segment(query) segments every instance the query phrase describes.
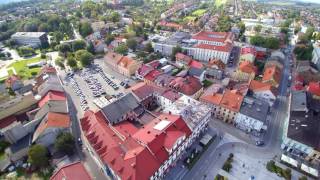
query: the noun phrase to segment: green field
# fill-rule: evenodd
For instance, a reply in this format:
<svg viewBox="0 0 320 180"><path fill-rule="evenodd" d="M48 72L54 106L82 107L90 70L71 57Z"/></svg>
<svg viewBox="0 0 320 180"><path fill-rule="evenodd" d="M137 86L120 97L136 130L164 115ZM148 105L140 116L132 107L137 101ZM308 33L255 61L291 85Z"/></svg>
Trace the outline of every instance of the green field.
<svg viewBox="0 0 320 180"><path fill-rule="evenodd" d="M17 74L18 75L22 78L25 79L29 79L34 75L39 73L41 69L41 67L36 67L30 68L26 65L33 63L40 62L41 60L41 58L40 57L36 57L31 59L18 61L13 63L9 66L7 67L10 68L10 67L14 68ZM9 75L13 74L12 70L9 70Z"/></svg>
<svg viewBox="0 0 320 180"><path fill-rule="evenodd" d="M208 10L204 9L199 9L193 12L192 13L193 17L194 16L200 17L204 15L203 14Z"/></svg>
<svg viewBox="0 0 320 180"><path fill-rule="evenodd" d="M196 17L191 16L188 16L184 17L183 21L187 22L194 21L195 21Z"/></svg>
<svg viewBox="0 0 320 180"><path fill-rule="evenodd" d="M221 7L222 5L226 4L227 0L215 0L215 6L217 7Z"/></svg>

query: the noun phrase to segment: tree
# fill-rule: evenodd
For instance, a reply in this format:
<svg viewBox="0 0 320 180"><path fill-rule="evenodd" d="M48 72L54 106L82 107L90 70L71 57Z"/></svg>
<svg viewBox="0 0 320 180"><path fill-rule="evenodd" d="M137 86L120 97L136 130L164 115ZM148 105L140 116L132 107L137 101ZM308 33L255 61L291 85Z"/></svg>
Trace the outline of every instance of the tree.
<svg viewBox="0 0 320 180"><path fill-rule="evenodd" d="M21 56L26 57L34 55L35 53L34 49L30 47L24 46L20 47L18 49L18 54Z"/></svg>
<svg viewBox="0 0 320 180"><path fill-rule="evenodd" d="M40 32L49 32L49 27L47 23L43 23L39 25L38 30Z"/></svg>
<svg viewBox="0 0 320 180"><path fill-rule="evenodd" d="M271 161L268 161L266 167L268 171L272 172L276 172L276 166L274 161L273 160L269 160Z"/></svg>
<svg viewBox="0 0 320 180"><path fill-rule="evenodd" d="M93 34L93 30L90 24L91 23L85 22L84 23L80 23L79 28L79 32L81 35L81 36L85 37L91 34L92 32Z"/></svg>
<svg viewBox="0 0 320 180"><path fill-rule="evenodd" d="M86 42L82 40L75 40L77 41L73 41L71 47L72 45L72 51L75 52L82 49L86 49Z"/></svg>
<svg viewBox="0 0 320 180"><path fill-rule="evenodd" d="M174 62L175 60L175 55L180 52L182 52L182 48L178 45L172 49L172 53L171 58Z"/></svg>
<svg viewBox="0 0 320 180"><path fill-rule="evenodd" d="M242 21L238 23L238 27L240 30L240 35L242 35L245 31L246 28L244 23Z"/></svg>
<svg viewBox="0 0 320 180"><path fill-rule="evenodd" d="M91 42L90 41L87 47L87 51L93 54L95 53L95 49L93 43Z"/></svg>
<svg viewBox="0 0 320 180"><path fill-rule="evenodd" d="M65 69L64 63L60 60L58 58L56 61L55 59L55 64L61 68L61 69Z"/></svg>
<svg viewBox="0 0 320 180"><path fill-rule="evenodd" d="M258 25L254 27L254 31L257 33L260 33L262 29L262 26L260 25Z"/></svg>
<svg viewBox="0 0 320 180"><path fill-rule="evenodd" d="M71 67L73 69L77 69L77 61L73 58L68 58L67 61L67 65Z"/></svg>
<svg viewBox="0 0 320 180"><path fill-rule="evenodd" d="M80 62L83 67L85 67L91 64L93 59L93 55L89 52L86 50L78 50L75 54L75 59Z"/></svg>
<svg viewBox="0 0 320 180"><path fill-rule="evenodd" d="M105 39L105 43L108 45L110 45L110 44L115 38L112 34L108 34Z"/></svg>
<svg viewBox="0 0 320 180"><path fill-rule="evenodd" d="M281 33L287 34L289 30L287 27L281 27L281 31L280 29Z"/></svg>
<svg viewBox="0 0 320 180"><path fill-rule="evenodd" d="M54 39L56 43L60 44L60 41L62 41L64 37L63 33L59 32L55 32L53 35Z"/></svg>
<svg viewBox="0 0 320 180"><path fill-rule="evenodd" d="M151 42L149 42L145 45L144 50L145 51L149 53L153 52L154 50L152 46Z"/></svg>
<svg viewBox="0 0 320 180"><path fill-rule="evenodd" d="M74 137L73 137L71 133L67 132L63 133L60 133L57 137L55 141L54 147L59 151L69 155L72 155L74 153L75 143Z"/></svg>
<svg viewBox="0 0 320 180"><path fill-rule="evenodd" d="M59 52L62 53L65 58L68 51L69 53L71 50L71 48L69 44L67 43L62 43L64 44L60 44L58 47Z"/></svg>
<svg viewBox="0 0 320 180"><path fill-rule="evenodd" d="M118 12L114 11L115 12L112 12L110 16L110 20L115 23L115 22L119 22L120 20L120 14Z"/></svg>
<svg viewBox="0 0 320 180"><path fill-rule="evenodd" d="M43 146L39 144L37 144L32 146L31 146L28 152L28 162L32 165L38 168L40 168L44 167L48 165L48 156L47 149Z"/></svg>
<svg viewBox="0 0 320 180"><path fill-rule="evenodd" d="M307 36L308 40L311 40L314 32L315 32L315 28L311 26L307 28L305 35Z"/></svg>
<svg viewBox="0 0 320 180"><path fill-rule="evenodd" d="M132 39L129 39L126 41L127 47L134 51L135 51L137 46L137 42L134 38L130 38Z"/></svg>
<svg viewBox="0 0 320 180"><path fill-rule="evenodd" d="M120 54L125 55L128 53L128 48L126 44L120 44L119 46L114 49L114 51Z"/></svg>
<svg viewBox="0 0 320 180"><path fill-rule="evenodd" d="M301 180L308 180L308 179L306 176L302 176L298 179Z"/></svg>

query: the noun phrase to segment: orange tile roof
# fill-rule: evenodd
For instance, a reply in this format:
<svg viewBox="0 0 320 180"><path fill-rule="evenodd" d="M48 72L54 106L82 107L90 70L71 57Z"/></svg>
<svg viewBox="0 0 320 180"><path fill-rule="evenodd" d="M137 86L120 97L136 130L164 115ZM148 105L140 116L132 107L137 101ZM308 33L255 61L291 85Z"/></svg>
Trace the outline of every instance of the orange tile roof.
<svg viewBox="0 0 320 180"><path fill-rule="evenodd" d="M252 73L257 74L257 67L252 64L252 63L248 61L245 61L241 62L239 66L239 70L245 73L252 74Z"/></svg>
<svg viewBox="0 0 320 180"><path fill-rule="evenodd" d="M92 179L82 163L80 162L75 162L77 163L72 163L64 166L62 167L57 171L50 177L50 180L81 180L90 180Z"/></svg>
<svg viewBox="0 0 320 180"><path fill-rule="evenodd" d="M235 90L226 90L224 93L224 94L220 103L220 106L231 110L237 112L239 112L243 99L244 99L244 95L243 95L239 93Z"/></svg>
<svg viewBox="0 0 320 180"><path fill-rule="evenodd" d="M251 90L254 92L269 90L275 95L277 94L277 92L276 88L275 88L271 85L268 83L264 83L256 80L252 80L250 83L249 88Z"/></svg>
<svg viewBox="0 0 320 180"><path fill-rule="evenodd" d="M136 61L133 60L133 59L127 56L123 56L118 62L117 64L121 65L122 67L127 68Z"/></svg>
<svg viewBox="0 0 320 180"><path fill-rule="evenodd" d="M219 105L223 97L223 94L215 93L211 95L203 95L200 97L200 101L210 103L215 105Z"/></svg>
<svg viewBox="0 0 320 180"><path fill-rule="evenodd" d="M68 114L57 113L53 112L49 112L46 117L46 119L43 119L39 126L37 128L34 134L34 138L32 139L37 139L38 136L42 133L48 128L66 128L70 127L70 122L71 124L70 118Z"/></svg>
<svg viewBox="0 0 320 180"><path fill-rule="evenodd" d="M281 74L281 70L275 65L271 65L273 66L270 66L266 68L265 68L263 76L262 81L267 81L274 80L278 85L280 82Z"/></svg>

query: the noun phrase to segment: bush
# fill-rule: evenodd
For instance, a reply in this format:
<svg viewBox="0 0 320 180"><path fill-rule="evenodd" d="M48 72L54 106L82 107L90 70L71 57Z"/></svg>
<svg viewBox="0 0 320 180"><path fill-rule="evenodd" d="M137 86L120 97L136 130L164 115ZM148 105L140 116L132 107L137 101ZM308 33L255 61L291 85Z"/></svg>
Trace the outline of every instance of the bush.
<svg viewBox="0 0 320 180"><path fill-rule="evenodd" d="M272 160L268 162L266 166L267 170L271 172L276 172L276 166L274 161Z"/></svg>
<svg viewBox="0 0 320 180"><path fill-rule="evenodd" d="M228 162L225 162L222 168L224 170L228 172L230 172L231 168L232 168L232 164L231 163L227 161Z"/></svg>
<svg viewBox="0 0 320 180"><path fill-rule="evenodd" d="M41 53L41 57L40 55L41 59L46 59L46 54Z"/></svg>

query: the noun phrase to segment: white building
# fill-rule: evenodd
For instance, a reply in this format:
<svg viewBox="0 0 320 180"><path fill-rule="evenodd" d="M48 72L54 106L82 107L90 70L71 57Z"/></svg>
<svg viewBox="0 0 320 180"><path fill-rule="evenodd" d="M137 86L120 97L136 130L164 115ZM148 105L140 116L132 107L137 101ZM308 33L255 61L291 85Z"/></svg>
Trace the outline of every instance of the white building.
<svg viewBox="0 0 320 180"><path fill-rule="evenodd" d="M314 47L314 49L312 53L312 58L311 62L317 66L318 70L320 70L320 48L319 46L315 44Z"/></svg>
<svg viewBox="0 0 320 180"><path fill-rule="evenodd" d="M41 46L48 42L47 34L44 32L17 32L11 36L11 39L15 40L17 44L22 45L26 45L31 46L36 48Z"/></svg>

